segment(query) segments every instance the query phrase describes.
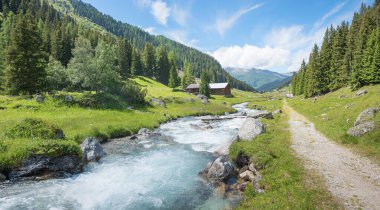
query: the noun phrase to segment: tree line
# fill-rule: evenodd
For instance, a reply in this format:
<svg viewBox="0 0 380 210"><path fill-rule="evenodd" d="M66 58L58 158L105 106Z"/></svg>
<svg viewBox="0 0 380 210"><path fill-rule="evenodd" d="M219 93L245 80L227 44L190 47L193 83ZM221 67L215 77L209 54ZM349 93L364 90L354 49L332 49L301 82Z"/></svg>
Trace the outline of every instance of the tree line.
<svg viewBox="0 0 380 210"><path fill-rule="evenodd" d="M86 18L103 27L108 31L117 36L126 38L137 51L142 51L145 47L146 43L148 43L155 47L162 46L174 53L178 59L177 62L177 66L181 69L185 69L185 60L192 65L192 74L196 77L200 78L202 72L206 72L209 75L212 82L229 82L232 87L243 90L254 91L252 87L241 81L236 79L229 75L213 57L205 53L203 53L195 49L169 39L163 36L159 36L151 35L138 27L117 21L110 16L102 13L92 6L79 0L70 0L76 14ZM69 6L65 5L63 6L69 8Z"/></svg>
<svg viewBox="0 0 380 210"><path fill-rule="evenodd" d="M324 94L338 89L344 87L349 86L353 89L357 89L363 86L380 83L380 0L375 0L374 4L370 6L362 5L360 11L355 13L351 24L344 21L339 25L335 27L332 26L326 29L321 48L315 44L309 58L309 62L302 62L299 72L294 75L292 81L292 91L294 95L303 95L306 97L311 97Z"/></svg>
<svg viewBox="0 0 380 210"><path fill-rule="evenodd" d="M77 22L69 16L59 12L45 0L33 0L29 1L21 0L6 0L1 4L0 29L0 90L11 95L41 93L45 91L70 90L74 91L83 90L90 90L98 92L106 92L119 93L124 90L124 96L129 91L138 93L138 88L126 79L132 76L139 75L150 77L173 88L179 86L181 82L177 72L179 62L173 51L169 52L162 44L156 47L146 42L141 52L132 46L127 39L100 32ZM187 62L186 66L188 73L192 74L191 64Z"/></svg>

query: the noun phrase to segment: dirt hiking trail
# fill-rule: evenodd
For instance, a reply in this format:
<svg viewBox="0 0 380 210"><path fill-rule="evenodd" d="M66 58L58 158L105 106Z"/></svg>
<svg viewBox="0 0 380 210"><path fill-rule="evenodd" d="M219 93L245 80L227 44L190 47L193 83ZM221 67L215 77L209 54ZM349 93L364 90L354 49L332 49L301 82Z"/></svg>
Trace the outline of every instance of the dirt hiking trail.
<svg viewBox="0 0 380 210"><path fill-rule="evenodd" d="M303 116L295 111L286 104L285 109L289 116L290 131L292 135L292 147L299 158L304 159L305 167L320 174L326 183L328 189L337 199L341 201L346 209L380 209L380 168L378 164L373 163L368 159L352 152L348 149L330 140L315 129L314 124L309 121Z"/></svg>

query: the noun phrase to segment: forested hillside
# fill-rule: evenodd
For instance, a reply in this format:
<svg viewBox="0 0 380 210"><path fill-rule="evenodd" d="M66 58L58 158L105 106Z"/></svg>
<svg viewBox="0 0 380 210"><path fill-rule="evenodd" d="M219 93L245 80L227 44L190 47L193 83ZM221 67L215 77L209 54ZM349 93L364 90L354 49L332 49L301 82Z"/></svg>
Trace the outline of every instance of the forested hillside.
<svg viewBox="0 0 380 210"><path fill-rule="evenodd" d="M70 0L76 14L82 17L84 17L101 26L110 32L120 37L123 37L131 43L133 47L139 51L143 51L145 43L149 43L156 47L160 45L164 46L176 55L179 60L178 66L183 67L184 65L183 61L187 61L192 65L194 76L200 78L201 72L205 71L209 74L213 82L225 82L227 81L231 83L233 87L244 90L254 90L252 88L243 82L237 80L229 75L214 58L193 48L184 45L175 41L169 39L163 36L157 36L151 35L138 27L133 26L129 24L117 21L110 16L102 13L92 6L79 0Z"/></svg>
<svg viewBox="0 0 380 210"><path fill-rule="evenodd" d="M184 69L188 75L198 75L200 71L207 71L214 81L230 81L235 87L246 90L253 90L247 85L234 79L222 70L208 65L213 62L218 66L220 65L212 58L194 49L189 48L165 38L152 36L135 27L112 20L120 26L136 30L129 35L125 32L123 36L113 31L115 34L110 33L87 19L76 15L72 12L74 7L69 1L63 0L58 1L38 0L25 1L21 0L2 0L0 6L1 17L0 40L0 87L4 93L13 95L42 93L46 91L68 90L73 91L90 90L104 94L109 93L133 102L141 101L144 97L144 91L130 81L126 82L127 78L140 75L149 77L172 87L180 86L180 80L175 69ZM89 5L76 1L73 5L83 5L91 11L97 11ZM184 81L185 85L193 80L191 76ZM100 17L111 18L101 14ZM202 55L205 59L201 59Z"/></svg>
<svg viewBox="0 0 380 210"><path fill-rule="evenodd" d="M326 31L321 48L315 45L310 55L309 63L302 63L299 73L294 76L292 81L293 91L295 95L303 95L310 97L327 93L346 86L351 86L352 89L357 89L363 86L380 83L380 0L376 0L372 6L362 5L360 11L355 13L351 24L344 22L336 27L331 26Z"/></svg>

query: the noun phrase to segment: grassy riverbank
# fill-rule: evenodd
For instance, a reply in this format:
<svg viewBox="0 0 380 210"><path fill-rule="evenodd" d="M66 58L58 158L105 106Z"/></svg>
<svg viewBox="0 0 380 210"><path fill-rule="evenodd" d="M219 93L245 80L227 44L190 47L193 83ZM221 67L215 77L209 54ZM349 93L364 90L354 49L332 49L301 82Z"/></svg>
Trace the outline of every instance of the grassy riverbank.
<svg viewBox="0 0 380 210"><path fill-rule="evenodd" d="M253 100L257 94L233 90L234 97L228 98L217 96L211 99L209 104L202 104L201 101L194 96L183 92L179 90L173 90L153 80L146 78L140 77L133 80L148 90L146 100L147 101L152 97L159 98L166 102L166 108L149 104L145 105L138 105L120 104L117 106L111 101L110 108L95 108L83 107L75 103L65 103L62 97L47 96L43 103L38 103L33 99L27 99L19 97L0 96L0 168L9 167L16 165L22 160L36 154L49 156L78 154L79 143L87 136L101 135L108 137L116 137L128 135L136 132L143 127L151 129L168 120L180 117L194 115L217 114L223 114L226 112L233 112L231 105L245 101ZM36 118L55 125L64 131L66 138L65 140L50 140L17 138L13 139L6 138L4 133L26 118ZM68 93L62 92L57 95L73 95L75 102L86 96L82 93Z"/></svg>
<svg viewBox="0 0 380 210"><path fill-rule="evenodd" d="M271 120L264 119L263 121L266 125L266 133L259 136L254 140L249 142L235 142L231 147L230 154L230 158L235 159L241 151L250 157L257 167L261 168L260 172L263 178L259 184L265 189L265 193L257 194L253 189L252 185L248 187L244 194L244 198L238 209L336 209L340 207L334 200L319 177L303 168L303 163L296 157L291 149L291 137L288 128L288 119L286 111L285 113L275 116L275 119ZM268 101L271 95L265 94L261 99L249 104L252 106L261 106L271 111L282 107L282 101L278 100L272 100Z"/></svg>
<svg viewBox="0 0 380 210"><path fill-rule="evenodd" d="M352 91L348 88L344 88L317 98L317 99L314 103L312 99L305 99L298 97L288 100L288 104L315 124L316 128L330 139L347 146L355 151L373 159L378 163L380 163L380 114L378 113L375 118L376 128L375 130L361 137L351 137L346 134L347 130L352 127L358 115L367 108L375 107L380 108L380 85L379 85L360 88L368 90L368 94L361 96L357 96L355 95L357 91Z"/></svg>

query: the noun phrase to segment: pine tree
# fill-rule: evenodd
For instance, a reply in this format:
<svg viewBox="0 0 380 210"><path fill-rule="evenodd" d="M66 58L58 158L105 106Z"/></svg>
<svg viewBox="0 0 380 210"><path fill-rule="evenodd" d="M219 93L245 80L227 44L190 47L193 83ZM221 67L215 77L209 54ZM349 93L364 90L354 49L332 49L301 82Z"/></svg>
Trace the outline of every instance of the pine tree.
<svg viewBox="0 0 380 210"><path fill-rule="evenodd" d="M128 41L124 39L120 39L118 42L118 61L120 70L120 74L124 79L128 77L129 74L131 74L132 53L132 47Z"/></svg>
<svg viewBox="0 0 380 210"><path fill-rule="evenodd" d="M380 82L380 26L377 30L377 34L376 38L377 42L376 41L374 52L373 59L370 71L370 83L373 84L379 84ZM380 5L378 5L379 6L380 8Z"/></svg>
<svg viewBox="0 0 380 210"><path fill-rule="evenodd" d="M43 49L43 45L41 36L38 30L37 24L32 16L30 11L28 11L25 16L21 14L17 15L16 23L11 35L11 43L6 52L6 62L7 66L6 77L6 89L9 94L27 94L31 95L45 90L45 85L46 73L45 69L48 57L47 56Z"/></svg>
<svg viewBox="0 0 380 210"><path fill-rule="evenodd" d="M131 65L131 74L136 76L138 75L142 75L142 68L143 68L142 66L140 54L134 49L132 50Z"/></svg>
<svg viewBox="0 0 380 210"><path fill-rule="evenodd" d="M161 45L156 50L155 58L156 62L155 72L155 76L158 80L160 82L164 84L168 84L170 71L170 65L167 52L165 48Z"/></svg>
<svg viewBox="0 0 380 210"><path fill-rule="evenodd" d="M177 72L175 66L172 65L170 69L170 73L168 86L172 88L174 88L178 86L179 84L178 80L179 82L179 80Z"/></svg>
<svg viewBox="0 0 380 210"><path fill-rule="evenodd" d="M148 43L146 43L143 51L141 61L142 59L143 69L143 75L145 76L152 77L154 74L155 58L155 54L154 49L152 45Z"/></svg>
<svg viewBox="0 0 380 210"><path fill-rule="evenodd" d="M317 88L319 87L318 74L319 70L320 72L319 49L317 45L314 45L314 47L309 59L309 63L307 67L306 74L306 78L305 91L304 93L306 97L310 97L315 96L315 95L320 93L320 90Z"/></svg>
<svg viewBox="0 0 380 210"><path fill-rule="evenodd" d="M187 61L185 61L184 68L184 74L182 78L182 88L185 90L188 85L195 83L195 78L194 78L191 64Z"/></svg>
<svg viewBox="0 0 380 210"><path fill-rule="evenodd" d="M210 84L210 79L207 73L206 72L202 72L201 77L200 90L200 94L205 95L205 96L210 97L210 89L209 82Z"/></svg>

